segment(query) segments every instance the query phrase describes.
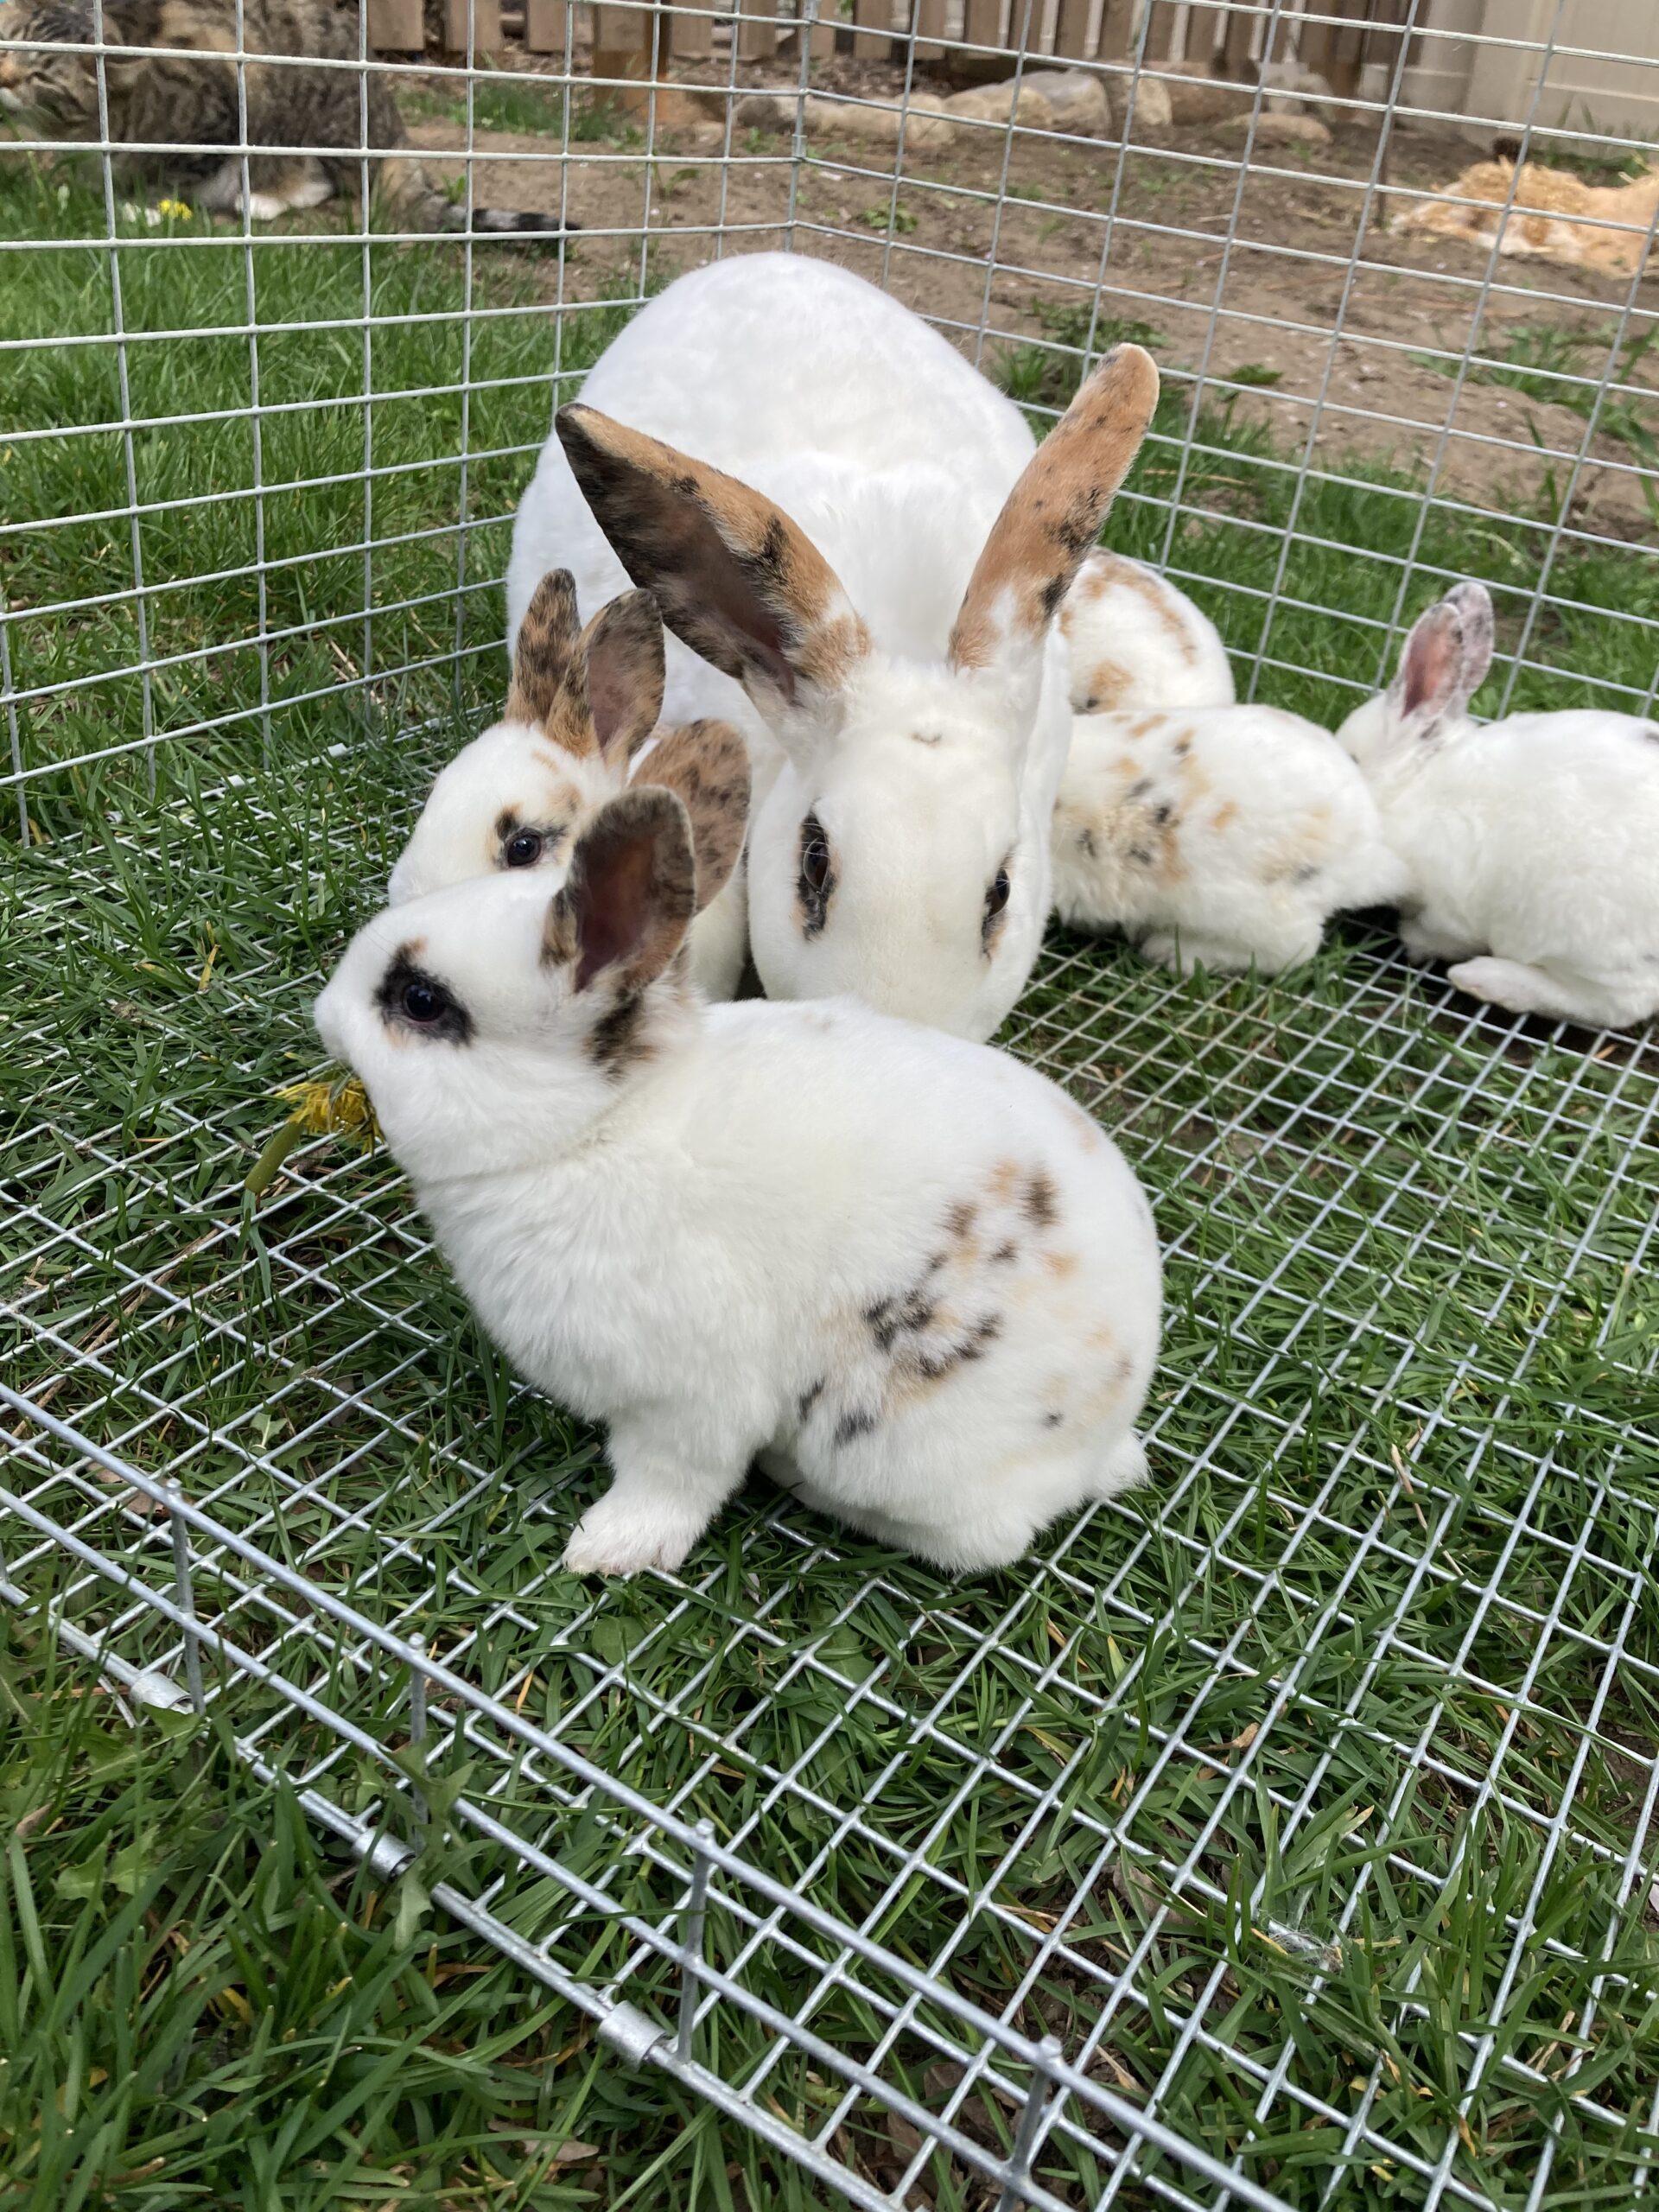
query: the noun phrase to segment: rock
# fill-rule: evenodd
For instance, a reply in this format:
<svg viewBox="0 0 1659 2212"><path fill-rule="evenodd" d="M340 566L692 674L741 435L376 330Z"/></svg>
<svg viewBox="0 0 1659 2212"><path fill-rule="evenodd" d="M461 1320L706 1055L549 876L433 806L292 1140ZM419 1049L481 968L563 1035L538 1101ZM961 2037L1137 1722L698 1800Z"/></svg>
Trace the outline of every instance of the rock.
<svg viewBox="0 0 1659 2212"><path fill-rule="evenodd" d="M949 104L935 94L912 92L906 111L900 105L852 104L811 95L805 102L805 123L810 131L836 135L874 143L897 145L902 124L906 149L924 150L949 143L953 134L945 115ZM794 102L784 102L789 124L792 125Z"/></svg>
<svg viewBox="0 0 1659 2212"><path fill-rule="evenodd" d="M948 117L970 125L969 130L958 135L966 139L978 137L983 143L989 134L971 125L1007 124L1012 115L1022 128L1048 131L1056 128L1054 108L1030 76L1016 85L1014 80L971 89L952 95L944 105Z"/></svg>
<svg viewBox="0 0 1659 2212"><path fill-rule="evenodd" d="M897 145L902 118L906 148L925 149L950 143L952 133L944 119L944 101L936 93L913 92L906 116L900 105L851 103L812 94L804 100L804 125L813 134L835 135L873 143ZM794 95L755 92L736 103L734 119L736 128L793 131L798 101Z"/></svg>
<svg viewBox="0 0 1659 2212"><path fill-rule="evenodd" d="M1265 105L1269 111L1279 113L1301 112L1307 107L1320 107L1332 101L1334 96L1330 83L1320 73L1307 67L1294 58L1284 58L1271 63L1260 71L1260 79L1267 88Z"/></svg>
<svg viewBox="0 0 1659 2212"><path fill-rule="evenodd" d="M1168 86L1158 79L1142 77L1136 86L1131 121L1134 130L1160 130L1170 128L1173 118Z"/></svg>
<svg viewBox="0 0 1659 2212"><path fill-rule="evenodd" d="M1093 73L1079 70L1039 72L1027 81L1036 85L1054 111L1056 130L1077 136L1105 136L1110 131L1110 112L1103 81Z"/></svg>
<svg viewBox="0 0 1659 2212"><path fill-rule="evenodd" d="M1206 64L1197 62L1160 63L1160 74L1169 98L1173 122L1178 125L1212 122L1237 114L1249 112L1255 103L1255 88L1211 76Z"/></svg>
<svg viewBox="0 0 1659 2212"><path fill-rule="evenodd" d="M1304 114L1266 111L1255 118L1254 141L1259 146L1300 144L1314 148L1329 145L1332 136L1328 127L1316 118ZM1247 115L1224 118L1215 125L1216 137L1243 141L1249 133L1251 118Z"/></svg>

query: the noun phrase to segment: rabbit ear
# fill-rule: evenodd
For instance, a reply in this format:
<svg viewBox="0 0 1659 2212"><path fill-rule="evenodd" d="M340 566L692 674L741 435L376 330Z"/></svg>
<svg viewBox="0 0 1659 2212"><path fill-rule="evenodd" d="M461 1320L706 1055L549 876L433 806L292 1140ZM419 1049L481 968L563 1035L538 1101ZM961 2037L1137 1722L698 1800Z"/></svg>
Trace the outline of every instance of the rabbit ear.
<svg viewBox="0 0 1659 2212"><path fill-rule="evenodd" d="M544 727L573 668L577 666L581 631L575 582L569 571L556 570L544 575L537 585L519 627L514 647L511 683L505 715L506 720Z"/></svg>
<svg viewBox="0 0 1659 2212"><path fill-rule="evenodd" d="M657 601L649 591L637 590L609 601L593 619L581 636L585 656L586 701L598 747L606 759L625 763L652 733L661 713L664 685L664 663L662 617Z"/></svg>
<svg viewBox="0 0 1659 2212"><path fill-rule="evenodd" d="M973 572L950 636L949 657L953 668L969 670L1027 661L1041 651L1049 628L1083 562L1095 545L1110 504L1151 423L1158 396L1158 372L1149 355L1138 346L1123 344L1104 356L1023 472L995 524Z"/></svg>
<svg viewBox="0 0 1659 2212"><path fill-rule="evenodd" d="M575 480L606 536L633 580L655 592L668 626L692 650L742 684L762 711L774 715L791 707L811 709L841 689L855 661L869 650L869 637L833 571L799 527L764 496L729 476L582 405L561 409L555 425Z"/></svg>
<svg viewBox="0 0 1659 2212"><path fill-rule="evenodd" d="M1390 704L1413 737L1428 736L1450 715L1460 715L1488 672L1493 652L1493 618L1491 597L1484 586L1469 581L1458 585L1420 617L1408 637L1389 696Z"/></svg>
<svg viewBox="0 0 1659 2212"><path fill-rule="evenodd" d="M637 787L657 785L672 791L680 798L690 819L696 866L696 907L701 912L724 887L741 855L748 817L751 778L747 751L741 736L729 724L704 719L669 731L643 762L637 772Z"/></svg>
<svg viewBox="0 0 1659 2212"><path fill-rule="evenodd" d="M695 871L690 823L680 800L664 788L631 788L609 801L594 815L576 842L565 883L551 901L543 926L543 961L548 966L574 963L574 991L582 992L602 974L620 991L636 994L662 973L682 945L695 910Z"/></svg>

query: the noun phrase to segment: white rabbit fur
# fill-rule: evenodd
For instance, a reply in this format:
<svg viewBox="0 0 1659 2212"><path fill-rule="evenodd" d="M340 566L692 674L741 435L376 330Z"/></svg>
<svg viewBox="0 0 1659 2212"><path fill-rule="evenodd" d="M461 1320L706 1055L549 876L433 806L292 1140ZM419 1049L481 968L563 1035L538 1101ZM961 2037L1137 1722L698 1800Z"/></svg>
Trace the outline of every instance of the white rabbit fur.
<svg viewBox="0 0 1659 2212"><path fill-rule="evenodd" d="M1272 974L1313 957L1330 914L1397 899L1405 873L1384 842L1377 810L1361 774L1325 730L1281 709L1236 704L1189 713L1079 715L1053 823L1054 892L1060 918L1076 927L1122 929L1147 958L1180 970L1257 969Z"/></svg>
<svg viewBox="0 0 1659 2212"><path fill-rule="evenodd" d="M1481 726L1465 712L1490 664L1493 637L1491 601L1484 586L1465 582L1426 612L1409 634L1394 684L1351 715L1338 734L1371 785L1387 835L1408 872L1400 933L1412 959L1448 961L1453 986L1513 1011L1600 1027L1628 1027L1659 1013L1659 725L1599 709L1522 715Z"/></svg>
<svg viewBox="0 0 1659 2212"><path fill-rule="evenodd" d="M861 280L825 262L768 253L731 258L685 276L641 310L588 375L580 407L563 410L518 512L508 575L509 623L515 628L536 579L556 561L572 568L586 608L632 578L657 591L671 629L664 712L671 721L716 714L743 730L756 771L748 885L750 950L771 997L858 994L877 1007L979 1038L992 1034L1019 995L1034 960L1049 906L1048 826L1069 736L1065 648L1051 621L1149 420L1157 382L1148 359L1128 347L1085 385L1049 462L1048 500L1021 414L919 318Z"/></svg>
<svg viewBox="0 0 1659 2212"><path fill-rule="evenodd" d="M1167 711L1232 705L1236 696L1231 664L1215 626L1189 597L1153 568L1122 554L1101 548L1086 559L1063 606L1059 622L1070 659L1070 700L1075 714Z"/></svg>
<svg viewBox="0 0 1659 2212"><path fill-rule="evenodd" d="M647 593L626 593L603 605L583 631L569 573L555 570L538 580L528 612L516 626L512 680L504 717L470 742L441 771L389 880L388 903L394 906L481 874L521 866L557 871L550 887L558 887L580 823L630 780L668 781L693 808L694 836L706 828L696 784L741 773L731 726L707 721L671 731L658 725L663 688L663 635L659 613ZM747 950L746 883L742 867L728 860L721 885L694 918L689 942L692 978L710 998L730 998L738 988ZM527 841L535 856L526 861L511 855Z"/></svg>
<svg viewBox="0 0 1659 2212"><path fill-rule="evenodd" d="M485 1327L526 1377L587 1417L608 1422L613 1486L579 1522L564 1557L573 1570L618 1573L678 1567L757 1454L810 1506L953 1571L1010 1563L1050 1520L1136 1481L1146 1464L1135 1429L1157 1351L1161 1270L1152 1215L1129 1168L1095 1123L1042 1076L992 1050L884 1017L852 1000L705 1006L686 987L676 954L689 912L686 817L671 793L637 787L609 803L584 830L561 892L531 873L480 879L380 914L359 933L315 1008L324 1044L358 1071L448 1263Z"/></svg>

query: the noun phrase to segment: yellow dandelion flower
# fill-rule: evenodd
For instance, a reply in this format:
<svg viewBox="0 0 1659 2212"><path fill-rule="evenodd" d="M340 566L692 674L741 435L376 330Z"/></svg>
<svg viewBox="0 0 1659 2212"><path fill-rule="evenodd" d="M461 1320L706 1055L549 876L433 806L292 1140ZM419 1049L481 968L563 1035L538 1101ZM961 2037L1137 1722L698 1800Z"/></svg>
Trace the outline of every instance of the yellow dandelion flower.
<svg viewBox="0 0 1659 2212"><path fill-rule="evenodd" d="M366 1152L378 1141L379 1132L372 1105L361 1082L353 1076L328 1080L312 1079L281 1088L276 1095L293 1110L265 1145L244 1185L248 1195L257 1198L274 1179L288 1155L307 1137L332 1135L343 1135Z"/></svg>

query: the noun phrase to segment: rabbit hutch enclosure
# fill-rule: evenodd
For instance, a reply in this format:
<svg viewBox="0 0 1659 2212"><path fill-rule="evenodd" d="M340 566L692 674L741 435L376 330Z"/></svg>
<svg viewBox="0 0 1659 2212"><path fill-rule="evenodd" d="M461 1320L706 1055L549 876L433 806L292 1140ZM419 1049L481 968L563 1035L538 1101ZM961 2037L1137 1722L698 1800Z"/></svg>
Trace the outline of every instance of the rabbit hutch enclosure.
<svg viewBox="0 0 1659 2212"><path fill-rule="evenodd" d="M1045 428L1114 341L1153 352L1163 394L1106 537L1171 575L1219 626L1240 694L1335 723L1387 679L1415 614L1463 576L1491 590L1498 652L1478 712L1599 705L1651 716L1659 670L1659 25L1638 0L810 0L789 13L524 0L372 0L339 47L264 45L265 8L216 0L234 92L224 191L168 176L200 143L183 118L149 124L137 171L121 76L193 15L93 0L66 26L0 6L0 87L47 56L90 73L73 128L0 103L1 795L6 808L0 1589L12 1630L119 1730L216 1758L301 1808L321 1854L496 2004L549 2007L545 2056L593 2083L557 2195L487 2201L989 2207L1634 2204L1659 2185L1659 1307L1654 1294L1659 1059L1649 1034L1558 1027L1465 998L1367 916L1285 975L1176 975L1057 926L1001 1039L1105 1123L1150 1192L1168 1257L1166 1345L1146 1419L1151 1482L1050 1532L1018 1572L955 1581L853 1537L756 1480L675 1575L599 1584L561 1570L564 1536L603 1482L598 1438L514 1378L473 1325L384 1151L320 1107L309 1003L349 932L372 911L435 768L500 710L509 532L557 407L642 302L701 262L764 249L830 257L918 309ZM155 2161L130 2111L104 2183L111 2202L194 2202L188 2145ZM297 56L350 103L345 137L247 121ZM473 2145L421 2202L486 2202L538 2152ZM348 152L332 198L264 188L259 146ZM390 93L427 199L383 192L369 83Z"/></svg>

